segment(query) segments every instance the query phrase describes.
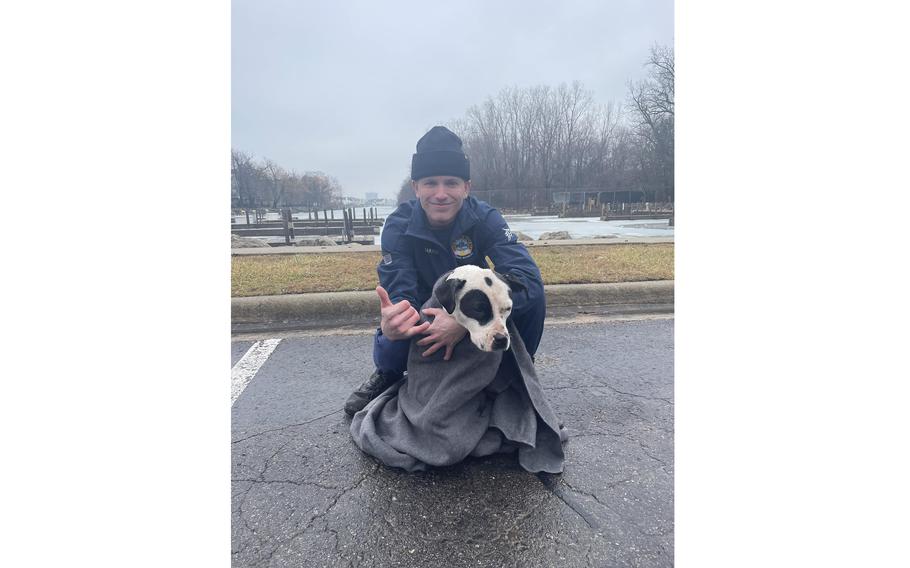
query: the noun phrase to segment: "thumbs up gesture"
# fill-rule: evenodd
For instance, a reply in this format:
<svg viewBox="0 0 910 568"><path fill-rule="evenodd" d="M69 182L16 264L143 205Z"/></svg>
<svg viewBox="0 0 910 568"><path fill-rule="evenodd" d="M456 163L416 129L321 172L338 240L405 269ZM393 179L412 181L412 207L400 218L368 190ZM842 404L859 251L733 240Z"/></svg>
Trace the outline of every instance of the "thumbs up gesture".
<svg viewBox="0 0 910 568"><path fill-rule="evenodd" d="M381 320L380 325L383 334L390 340L396 340L407 339L417 334L422 333L430 327L430 321L419 325L414 325L420 320L420 315L407 299L393 304L386 290L381 286L377 286L376 291L380 301Z"/></svg>

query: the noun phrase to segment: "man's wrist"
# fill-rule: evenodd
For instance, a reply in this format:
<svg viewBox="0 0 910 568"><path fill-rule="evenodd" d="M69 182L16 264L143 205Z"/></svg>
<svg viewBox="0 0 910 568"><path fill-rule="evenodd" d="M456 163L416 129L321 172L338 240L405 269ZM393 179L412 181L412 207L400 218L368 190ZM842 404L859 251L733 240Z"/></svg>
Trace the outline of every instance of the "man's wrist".
<svg viewBox="0 0 910 568"><path fill-rule="evenodd" d="M395 334L385 329L384 329L382 325L380 325L380 332L381 336L386 338L386 340L390 341L394 341Z"/></svg>

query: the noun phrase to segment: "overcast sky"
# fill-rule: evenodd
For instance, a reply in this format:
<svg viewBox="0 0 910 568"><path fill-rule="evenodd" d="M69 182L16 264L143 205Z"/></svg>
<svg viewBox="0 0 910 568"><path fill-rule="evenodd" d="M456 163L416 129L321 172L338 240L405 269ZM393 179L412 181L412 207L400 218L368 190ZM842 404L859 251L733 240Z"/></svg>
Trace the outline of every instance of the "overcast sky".
<svg viewBox="0 0 910 568"><path fill-rule="evenodd" d="M392 198L408 173L416 141L432 126L463 117L467 109L510 86L556 85L580 80L599 102L624 101L627 80L645 77L643 65L653 44L673 45L673 0L524 0L394 1L232 0L232 147L301 172L319 170L337 178L348 196L361 197L368 191Z"/></svg>

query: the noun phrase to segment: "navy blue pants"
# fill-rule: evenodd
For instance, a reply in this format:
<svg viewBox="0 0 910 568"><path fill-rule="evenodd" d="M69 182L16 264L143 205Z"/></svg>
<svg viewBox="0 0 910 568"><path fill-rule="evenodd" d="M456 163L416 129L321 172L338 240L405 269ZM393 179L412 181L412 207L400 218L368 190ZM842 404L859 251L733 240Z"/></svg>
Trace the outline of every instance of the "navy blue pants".
<svg viewBox="0 0 910 568"><path fill-rule="evenodd" d="M386 338L378 328L374 338L373 358L376 368L383 372L403 373L407 367L407 361L410 345L410 339L394 341ZM539 345L542 335L546 310L544 300L533 306L530 310L519 316L512 316L514 322L529 354L533 357Z"/></svg>

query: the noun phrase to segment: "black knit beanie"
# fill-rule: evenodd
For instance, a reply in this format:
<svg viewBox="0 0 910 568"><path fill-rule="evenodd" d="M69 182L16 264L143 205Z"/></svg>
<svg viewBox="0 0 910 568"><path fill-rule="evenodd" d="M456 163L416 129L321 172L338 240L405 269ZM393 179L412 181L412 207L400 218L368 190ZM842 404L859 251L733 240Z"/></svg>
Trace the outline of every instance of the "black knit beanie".
<svg viewBox="0 0 910 568"><path fill-rule="evenodd" d="M418 180L425 177L446 175L459 177L466 181L470 180L470 169L469 162L463 151L461 138L443 126L435 126L418 141L416 146L417 152L412 156L411 180Z"/></svg>

